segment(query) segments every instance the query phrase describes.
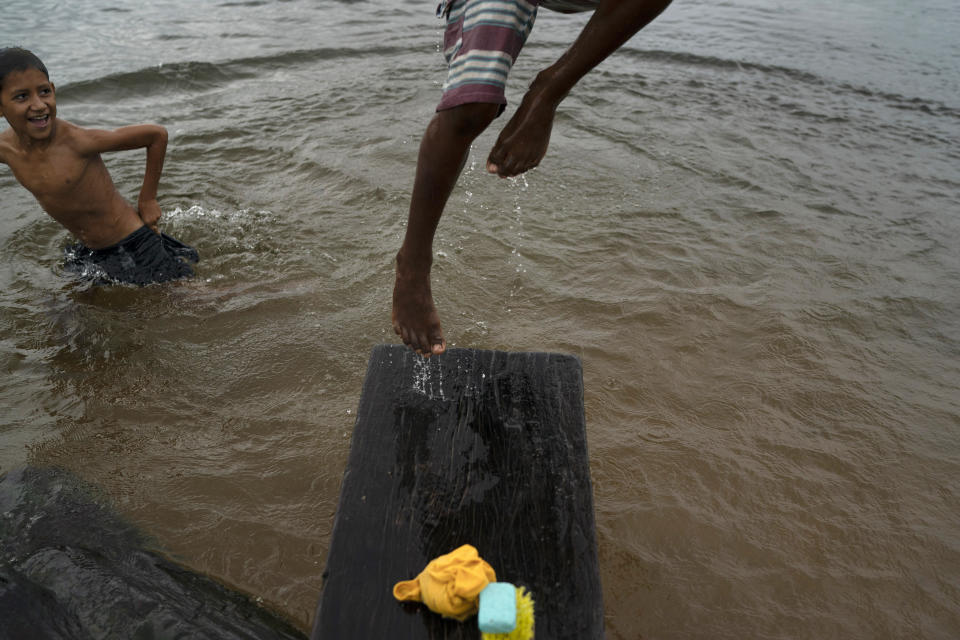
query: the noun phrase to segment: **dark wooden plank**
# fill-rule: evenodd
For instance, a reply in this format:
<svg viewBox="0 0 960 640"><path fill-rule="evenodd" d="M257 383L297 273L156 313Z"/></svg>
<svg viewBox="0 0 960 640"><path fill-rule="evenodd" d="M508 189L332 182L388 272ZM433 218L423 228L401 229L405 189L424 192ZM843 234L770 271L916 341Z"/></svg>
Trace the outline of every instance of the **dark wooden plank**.
<svg viewBox="0 0 960 640"><path fill-rule="evenodd" d="M344 477L312 638L321 640L383 638L399 639L480 638L474 618L464 624L444 619L418 604L398 603L390 593L395 582L415 577L431 560L468 542L496 569L498 579L527 587L536 601L536 636L537 640L603 638L603 615L584 421L582 375L579 359L567 355L450 349L444 355L426 360L399 345L379 345L372 350Z"/></svg>

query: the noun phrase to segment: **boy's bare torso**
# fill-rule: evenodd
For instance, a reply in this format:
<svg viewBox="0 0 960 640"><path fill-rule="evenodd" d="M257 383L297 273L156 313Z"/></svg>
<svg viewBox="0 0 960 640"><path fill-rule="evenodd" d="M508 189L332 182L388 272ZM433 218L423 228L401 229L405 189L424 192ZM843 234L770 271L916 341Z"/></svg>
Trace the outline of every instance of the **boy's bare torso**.
<svg viewBox="0 0 960 640"><path fill-rule="evenodd" d="M45 143L23 148L12 129L0 133L0 161L8 164L18 181L32 193L47 213L71 232L86 246L93 249L102 248L115 244L142 226L143 222L135 208L119 194L99 153L83 154L84 138L89 132L56 117L52 134Z"/></svg>

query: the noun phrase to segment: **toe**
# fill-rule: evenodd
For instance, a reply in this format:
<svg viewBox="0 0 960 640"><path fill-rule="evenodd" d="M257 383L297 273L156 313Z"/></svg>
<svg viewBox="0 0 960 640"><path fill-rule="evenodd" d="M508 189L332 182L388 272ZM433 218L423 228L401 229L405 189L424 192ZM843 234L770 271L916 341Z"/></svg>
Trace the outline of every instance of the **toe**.
<svg viewBox="0 0 960 640"><path fill-rule="evenodd" d="M415 337L415 345L417 352L428 357L433 352L429 341L425 333L418 333Z"/></svg>
<svg viewBox="0 0 960 640"><path fill-rule="evenodd" d="M429 342L432 353L437 355L441 354L445 351L446 347L445 339L440 331L432 334Z"/></svg>

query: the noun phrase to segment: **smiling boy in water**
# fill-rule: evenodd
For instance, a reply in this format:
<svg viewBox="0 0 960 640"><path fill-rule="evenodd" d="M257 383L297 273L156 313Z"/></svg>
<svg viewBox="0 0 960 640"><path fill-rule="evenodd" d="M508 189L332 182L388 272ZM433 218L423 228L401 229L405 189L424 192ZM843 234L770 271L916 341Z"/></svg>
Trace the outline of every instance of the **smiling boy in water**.
<svg viewBox="0 0 960 640"><path fill-rule="evenodd" d="M194 271L180 256L197 261L196 251L157 231L161 211L156 197L166 151L167 131L157 124L128 126L111 131L81 128L57 117L55 88L43 63L32 52L18 48L0 48L0 111L10 126L0 134L0 161L10 167L17 180L32 193L44 210L80 241L68 254L68 268L95 278L97 282L122 282L140 285L192 276ZM146 148L146 167L136 209L118 193L100 153Z"/></svg>

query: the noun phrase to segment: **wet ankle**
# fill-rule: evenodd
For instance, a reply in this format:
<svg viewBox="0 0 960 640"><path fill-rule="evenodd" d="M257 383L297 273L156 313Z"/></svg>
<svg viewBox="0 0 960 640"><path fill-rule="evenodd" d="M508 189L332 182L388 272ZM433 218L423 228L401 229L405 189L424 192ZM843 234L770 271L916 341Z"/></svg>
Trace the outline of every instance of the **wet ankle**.
<svg viewBox="0 0 960 640"><path fill-rule="evenodd" d="M554 110L569 93L570 87L566 87L559 77L558 73L548 68L543 70L536 75L528 90L528 94L532 99L545 105L550 104Z"/></svg>
<svg viewBox="0 0 960 640"><path fill-rule="evenodd" d="M432 265L432 254L428 252L423 256L419 256L412 258L404 254L402 249L396 254L396 270L398 276L409 277L429 277Z"/></svg>

